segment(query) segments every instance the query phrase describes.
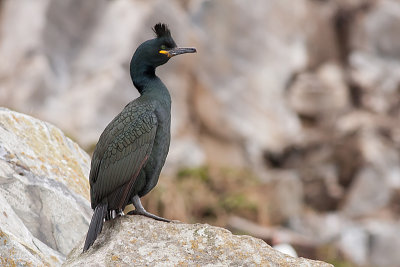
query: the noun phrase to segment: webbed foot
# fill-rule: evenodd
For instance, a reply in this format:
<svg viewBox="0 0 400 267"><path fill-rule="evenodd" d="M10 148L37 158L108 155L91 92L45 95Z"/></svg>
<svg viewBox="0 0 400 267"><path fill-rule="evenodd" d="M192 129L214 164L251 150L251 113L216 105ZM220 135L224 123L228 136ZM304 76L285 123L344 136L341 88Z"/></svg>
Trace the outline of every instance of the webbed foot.
<svg viewBox="0 0 400 267"><path fill-rule="evenodd" d="M140 199L138 195L135 195L132 200L135 207L135 210L128 212L128 215L142 215L147 217L152 218L159 221L170 222L172 221L153 214L146 211L142 205L140 201Z"/></svg>

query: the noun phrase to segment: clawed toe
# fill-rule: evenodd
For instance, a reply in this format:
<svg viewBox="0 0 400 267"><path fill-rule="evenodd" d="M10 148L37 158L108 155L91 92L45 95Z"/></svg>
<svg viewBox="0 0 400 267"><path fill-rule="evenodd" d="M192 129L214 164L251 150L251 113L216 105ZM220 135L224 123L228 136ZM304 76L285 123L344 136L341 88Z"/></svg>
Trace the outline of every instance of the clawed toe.
<svg viewBox="0 0 400 267"><path fill-rule="evenodd" d="M167 222L171 222L171 220L166 219L162 217L160 217L151 213L150 213L145 210L142 211L138 210L133 210L129 212L126 214L131 215L141 215L150 218L160 221Z"/></svg>
<svg viewBox="0 0 400 267"><path fill-rule="evenodd" d="M128 215L141 215L160 221L167 222L171 222L170 220L157 216L146 211L141 204L139 196L135 195L132 200L135 208L136 209L129 212L128 211Z"/></svg>

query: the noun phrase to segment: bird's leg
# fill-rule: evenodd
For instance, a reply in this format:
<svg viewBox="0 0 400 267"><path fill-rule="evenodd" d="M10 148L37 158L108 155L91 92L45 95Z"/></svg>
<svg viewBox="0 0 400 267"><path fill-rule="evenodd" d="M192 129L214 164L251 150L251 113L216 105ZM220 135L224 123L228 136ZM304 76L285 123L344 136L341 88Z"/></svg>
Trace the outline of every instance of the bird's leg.
<svg viewBox="0 0 400 267"><path fill-rule="evenodd" d="M138 195L135 195L132 199L134 207L135 205L135 210L129 212L128 214L131 215L142 215L157 220L166 222L170 222L170 220L157 216L146 211L142 205L140 199Z"/></svg>
<svg viewBox="0 0 400 267"><path fill-rule="evenodd" d="M111 218L111 213L112 211L111 210L107 210L106 215L104 219L104 221L107 221L111 219L112 217Z"/></svg>

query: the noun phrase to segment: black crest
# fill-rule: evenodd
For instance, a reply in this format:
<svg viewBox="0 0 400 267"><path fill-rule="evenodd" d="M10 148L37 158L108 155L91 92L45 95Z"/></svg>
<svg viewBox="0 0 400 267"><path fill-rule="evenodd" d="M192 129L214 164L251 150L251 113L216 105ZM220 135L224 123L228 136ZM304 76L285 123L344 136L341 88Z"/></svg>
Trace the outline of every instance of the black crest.
<svg viewBox="0 0 400 267"><path fill-rule="evenodd" d="M170 31L167 25L162 23L157 23L153 28L154 33L155 33L157 38L166 37L170 37L171 35Z"/></svg>

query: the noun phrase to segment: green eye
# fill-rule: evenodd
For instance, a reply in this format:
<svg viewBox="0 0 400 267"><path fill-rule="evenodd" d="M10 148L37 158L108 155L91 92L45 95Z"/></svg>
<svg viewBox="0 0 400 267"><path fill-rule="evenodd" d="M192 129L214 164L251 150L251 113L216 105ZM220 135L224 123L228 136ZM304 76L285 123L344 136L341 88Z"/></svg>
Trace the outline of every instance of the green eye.
<svg viewBox="0 0 400 267"><path fill-rule="evenodd" d="M161 45L161 49L164 50L168 48L164 45Z"/></svg>

